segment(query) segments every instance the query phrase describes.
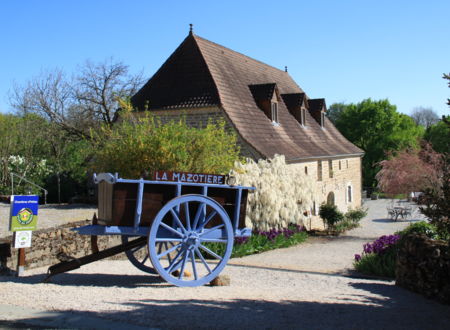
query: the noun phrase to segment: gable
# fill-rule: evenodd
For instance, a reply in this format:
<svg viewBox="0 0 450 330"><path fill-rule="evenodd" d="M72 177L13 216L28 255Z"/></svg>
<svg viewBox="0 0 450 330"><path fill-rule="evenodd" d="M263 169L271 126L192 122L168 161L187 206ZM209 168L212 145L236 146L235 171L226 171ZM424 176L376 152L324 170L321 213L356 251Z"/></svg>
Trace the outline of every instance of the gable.
<svg viewBox="0 0 450 330"><path fill-rule="evenodd" d="M197 45L193 39L188 37L184 41L145 85L141 90L132 97L131 101L134 107L142 111L147 108L152 109L164 109L187 108L211 106L219 104L219 98L216 86Z"/></svg>

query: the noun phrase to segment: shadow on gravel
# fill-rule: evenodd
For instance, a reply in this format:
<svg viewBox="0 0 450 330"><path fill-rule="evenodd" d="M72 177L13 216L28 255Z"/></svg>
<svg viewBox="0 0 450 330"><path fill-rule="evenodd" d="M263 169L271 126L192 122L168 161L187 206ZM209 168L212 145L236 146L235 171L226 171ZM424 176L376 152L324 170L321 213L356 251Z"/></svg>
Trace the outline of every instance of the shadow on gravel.
<svg viewBox="0 0 450 330"><path fill-rule="evenodd" d="M158 276L147 274L149 275L132 275L98 274L95 273L89 274L66 273L55 275L46 283L63 286L84 286L107 287L114 287L135 288L149 286L163 288L173 286L168 284ZM43 282L47 276L43 274L24 277L4 276L0 276L0 282L8 282L26 284L45 284Z"/></svg>
<svg viewBox="0 0 450 330"><path fill-rule="evenodd" d="M422 220L414 219L402 219L400 218L395 221L391 219L384 218L382 219L375 219L371 220L372 222L383 223L396 223L404 222L406 223L411 222L409 223L418 222Z"/></svg>
<svg viewBox="0 0 450 330"><path fill-rule="evenodd" d="M381 284L370 288L383 294L381 298L370 297L363 295L350 295L346 297L342 297L338 303L332 303L301 301L288 301L277 302L262 300L238 299L229 301L194 299L181 300L159 299L150 299L138 301L131 301L125 304L129 310L113 310L101 313L89 312L71 312L75 315L87 316L119 321L147 327L154 327L166 329L378 329L447 329L450 321L450 308L420 299L412 299L411 295L397 290L385 289ZM38 318L19 321L26 322L40 323ZM76 327L76 324L67 324L67 327ZM61 317L68 312L61 312Z"/></svg>

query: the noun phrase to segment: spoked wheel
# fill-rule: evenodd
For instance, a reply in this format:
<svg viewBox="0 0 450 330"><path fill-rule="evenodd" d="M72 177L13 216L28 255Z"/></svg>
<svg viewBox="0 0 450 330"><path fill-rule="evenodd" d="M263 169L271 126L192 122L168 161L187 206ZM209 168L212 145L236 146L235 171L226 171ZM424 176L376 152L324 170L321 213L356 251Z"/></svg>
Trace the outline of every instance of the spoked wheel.
<svg viewBox="0 0 450 330"><path fill-rule="evenodd" d="M222 271L231 255L234 237L231 222L226 212L220 204L210 198L200 195L183 195L168 202L157 214L151 226L148 243L150 259L156 271L168 282L178 286L200 286L213 280ZM173 246L158 253L158 245L162 243L169 243ZM216 246L215 252L211 249L212 245Z"/></svg>
<svg viewBox="0 0 450 330"><path fill-rule="evenodd" d="M155 274L157 273L154 269L149 258L148 248L145 244L139 247L129 250L125 251L126 256L133 265L139 269L147 273ZM128 243L128 242L136 237L133 236L121 236L122 244ZM161 243L159 248L160 252L163 248ZM167 242L166 245L167 247Z"/></svg>

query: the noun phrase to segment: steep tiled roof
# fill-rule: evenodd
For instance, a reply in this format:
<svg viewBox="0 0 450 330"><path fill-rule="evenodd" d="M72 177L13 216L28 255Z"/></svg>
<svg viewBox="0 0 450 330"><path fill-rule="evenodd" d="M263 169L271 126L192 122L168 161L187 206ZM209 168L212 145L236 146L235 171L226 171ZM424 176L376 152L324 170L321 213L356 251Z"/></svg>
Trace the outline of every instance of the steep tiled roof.
<svg viewBox="0 0 450 330"><path fill-rule="evenodd" d="M327 118L324 129L311 117L310 112L306 113L306 127L302 127L288 110L284 102L279 102L278 109L279 126L274 126L271 121L257 105L252 88L258 93L270 92L270 86L276 87L280 95L291 94L305 94L302 90L287 73L244 55L192 34L190 34L149 81L132 99L133 104L142 111L149 100L149 110L208 106L217 105L222 108L242 138L265 157L271 157L275 154L284 154L287 160L293 161L310 158L355 154L361 154L362 150L356 147L342 136ZM264 87L250 87L257 85Z"/></svg>

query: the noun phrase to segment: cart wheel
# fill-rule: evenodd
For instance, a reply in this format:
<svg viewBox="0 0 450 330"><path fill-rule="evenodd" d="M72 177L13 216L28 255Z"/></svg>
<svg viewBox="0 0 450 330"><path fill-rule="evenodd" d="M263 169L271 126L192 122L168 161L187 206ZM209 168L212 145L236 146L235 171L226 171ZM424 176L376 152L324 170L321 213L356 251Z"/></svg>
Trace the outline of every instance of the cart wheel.
<svg viewBox="0 0 450 330"><path fill-rule="evenodd" d="M129 261L136 267L144 272L153 274L157 274L153 267L149 258L148 250L145 245L138 247L130 250L124 251ZM128 243L130 239L137 237L132 236L121 236L122 244ZM161 246L159 249L162 250Z"/></svg>
<svg viewBox="0 0 450 330"><path fill-rule="evenodd" d="M169 201L157 214L152 224L148 241L150 259L155 269L166 281L178 286L199 286L210 282L222 271L231 255L234 237L231 222L226 212L221 205L212 199L201 195L183 195ZM157 252L159 243L171 243L173 246L161 252ZM216 246L215 252L210 249L212 244Z"/></svg>

